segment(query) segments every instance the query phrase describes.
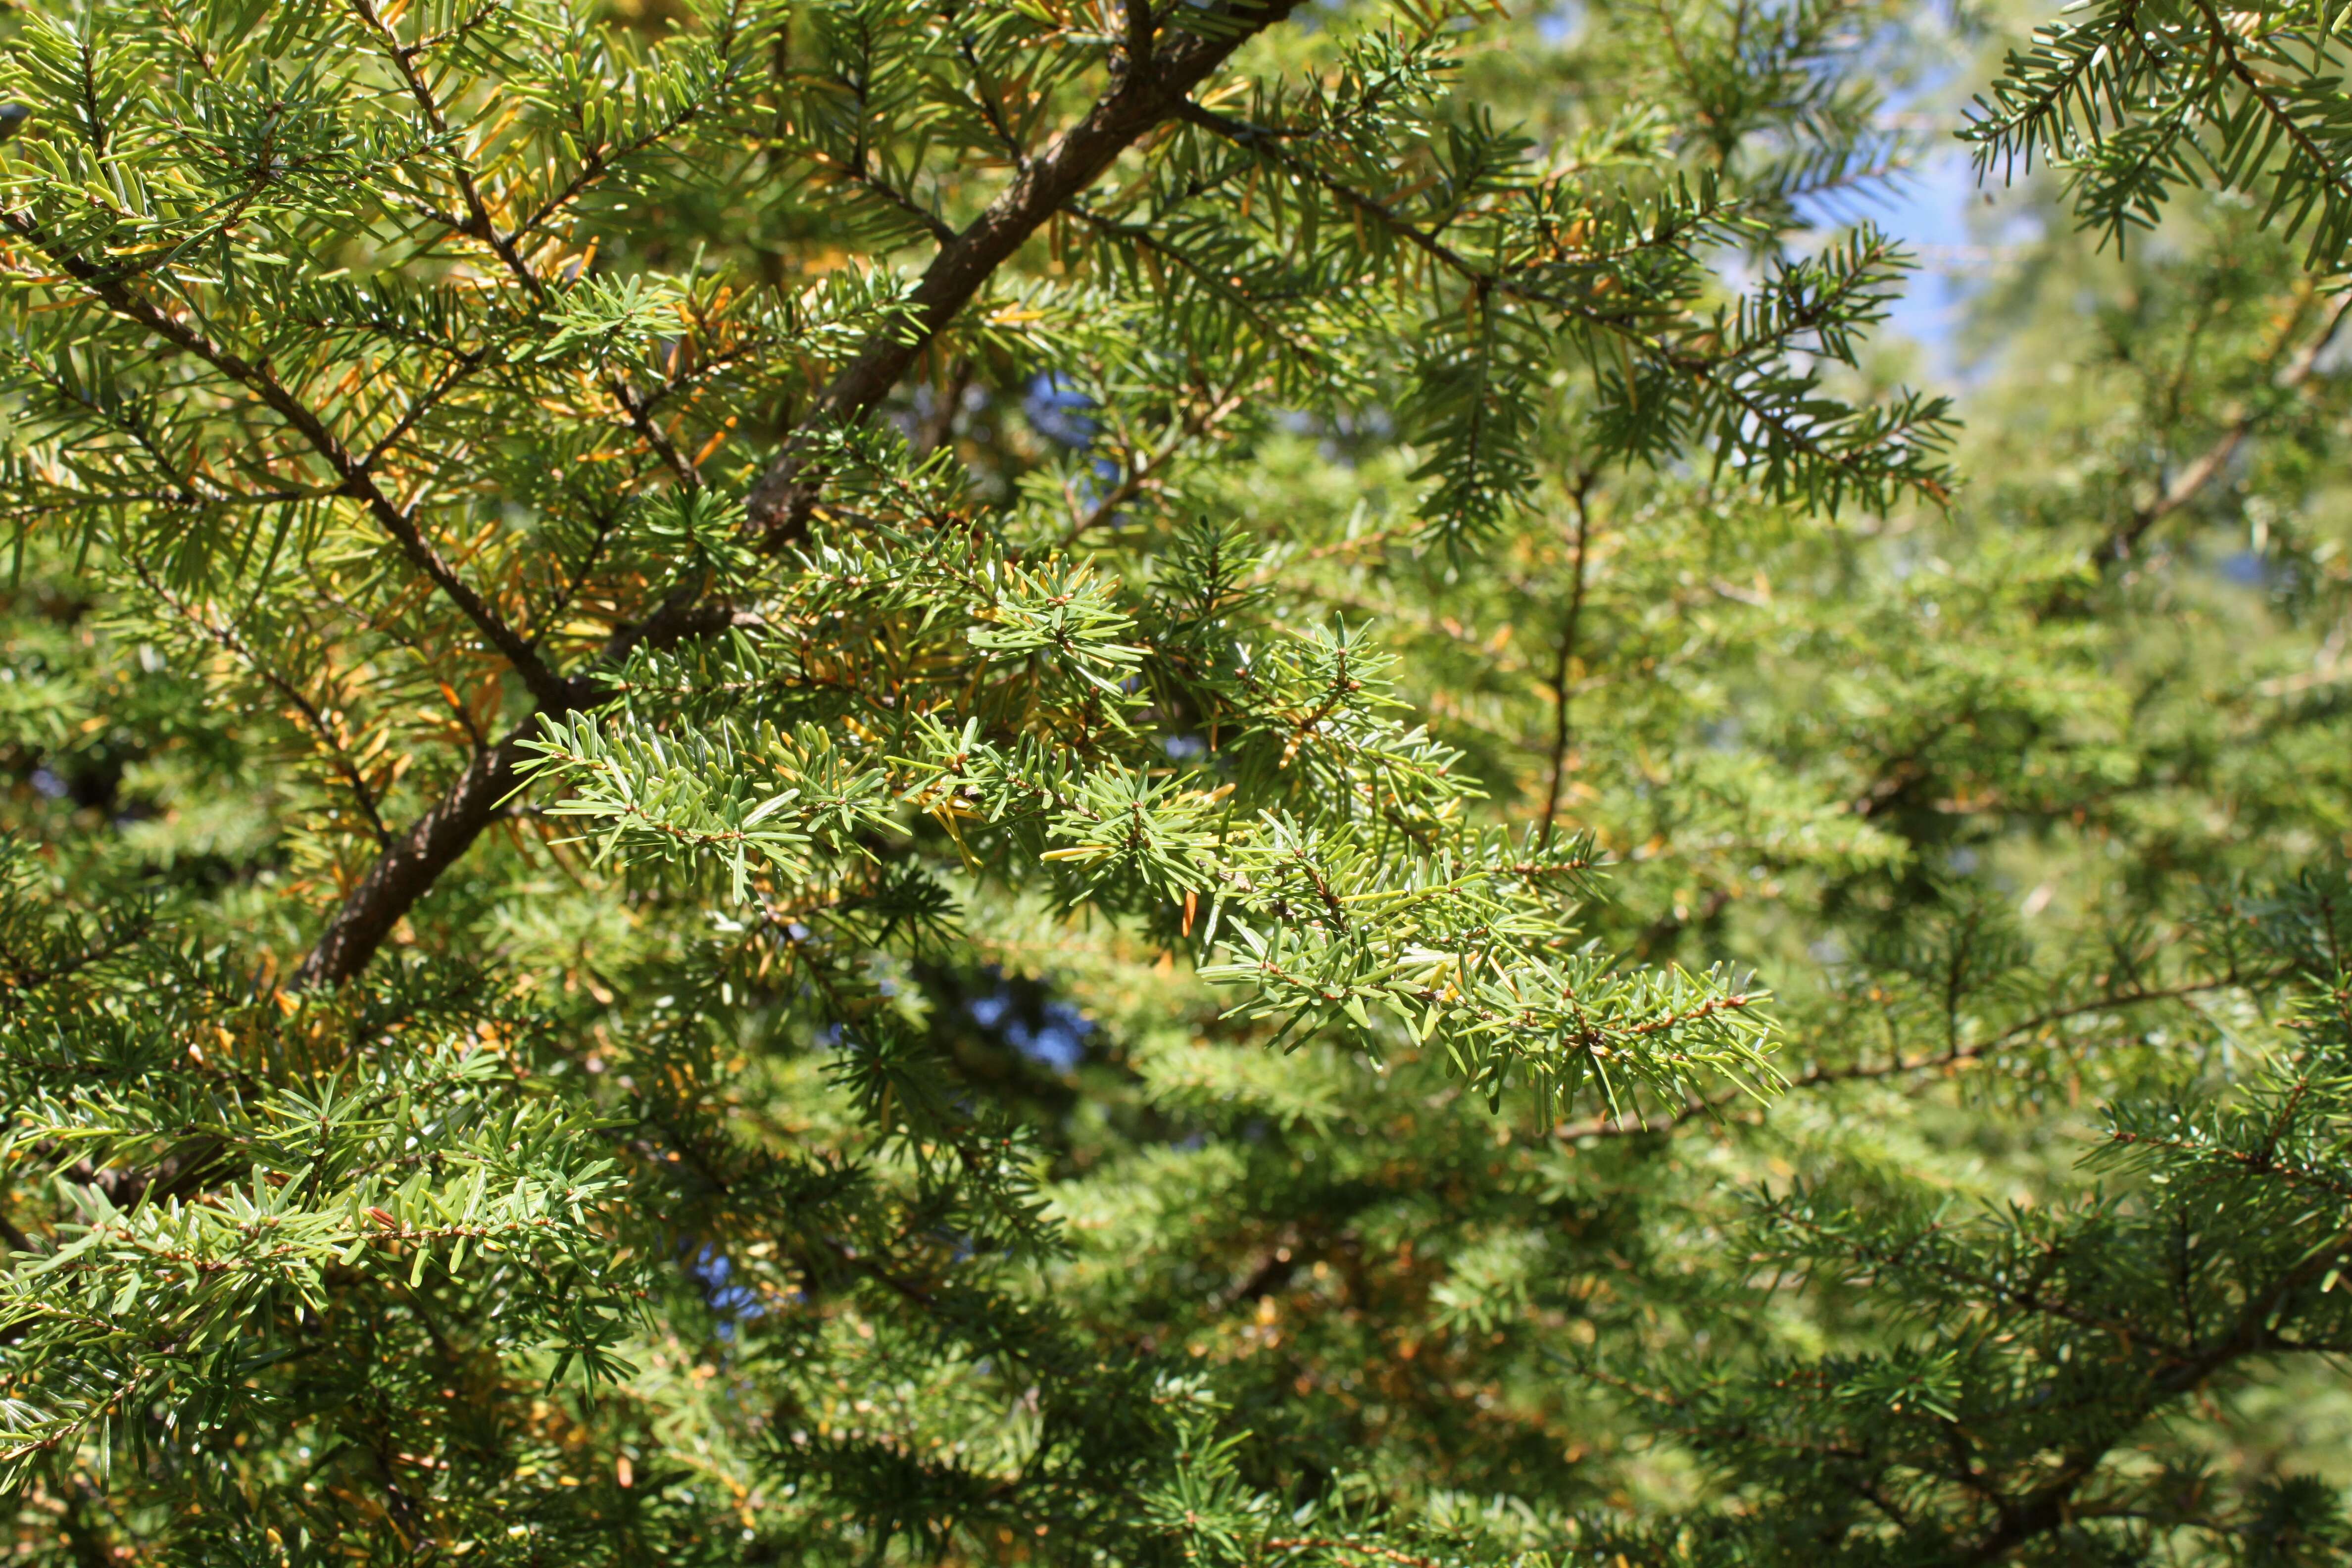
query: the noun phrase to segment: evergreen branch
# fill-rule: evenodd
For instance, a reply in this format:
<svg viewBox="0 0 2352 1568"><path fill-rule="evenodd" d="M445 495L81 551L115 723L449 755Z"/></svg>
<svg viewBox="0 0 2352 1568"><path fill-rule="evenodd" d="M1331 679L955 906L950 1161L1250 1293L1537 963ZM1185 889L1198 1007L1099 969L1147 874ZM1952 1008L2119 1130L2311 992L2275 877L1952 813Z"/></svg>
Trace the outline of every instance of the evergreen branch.
<svg viewBox="0 0 2352 1568"><path fill-rule="evenodd" d="M137 294L110 272L54 245L27 214L0 213L0 225L25 239L116 313L208 364L249 391L299 435L339 480L336 492L357 500L407 559L481 632L544 706L571 700L573 689L540 658L535 648L441 556L422 532L411 510L395 504L376 483L373 476L315 412L290 393L264 362L250 363Z"/></svg>
<svg viewBox="0 0 2352 1568"><path fill-rule="evenodd" d="M1229 118L1189 100L1176 110L1182 120L1256 152L1309 182L1417 249L1469 285L1483 308L1492 294L1542 307L1640 353L1672 374L1703 386L1711 396L1772 436L1785 448L1837 473L1867 492L1883 478L1865 448L1842 448L1826 443L1800 416L1817 413L1817 404L1788 405L1761 396L1739 370L1785 350L1802 332L1837 327L1848 319L1840 308L1868 298L1870 268L1893 258L1892 247L1877 244L1822 298L1799 305L1782 321L1759 317L1769 330L1720 358L1641 329L1633 318L1597 309L1590 301L1529 284L1502 268L1483 268L1439 237L1444 225L1425 228L1399 213L1392 204L1363 192L1294 153L1271 131ZM1932 474L1913 474L1905 482L1940 500L1945 488ZM1915 421L1908 411L1885 433L1895 435ZM1932 427L1940 409L1927 409L1919 422ZM1727 436L1723 457L1736 442Z"/></svg>
<svg viewBox="0 0 2352 1568"><path fill-rule="evenodd" d="M2205 1387L2233 1363L2286 1348L2270 1321L2292 1290L2320 1277L2352 1239L2352 1230L2343 1230L2312 1249L2310 1256L2248 1294L2244 1306L2228 1334L2200 1352L2180 1355L2170 1368L2150 1378L2137 1402L2105 1411L2105 1431L2063 1456L2046 1482L2021 1499L2002 1501L1997 1526L1958 1560L1971 1564L2000 1562L2028 1542L2063 1527L2073 1517L2072 1499L2097 1471L2111 1449L2163 1405ZM2134 1336L2127 1326L2116 1331L2126 1346Z"/></svg>
<svg viewBox="0 0 2352 1568"><path fill-rule="evenodd" d="M462 219L438 218L457 232L488 247L534 302L542 303L548 299L548 287L520 255L517 240L545 219L542 214L510 235L501 234L471 167L453 151L447 157L466 208ZM371 0L345 0L354 14L381 38L389 58L436 137L446 142L451 135L445 110L414 62L426 46L404 47ZM607 375L604 384L640 437L684 486L699 489L700 477L650 417L648 405L635 396L618 374ZM453 385L460 372L455 371L412 409L401 424L409 425ZM669 134L692 117L690 111L679 114L651 141ZM399 426L378 445L378 451L388 449L398 437ZM534 696L546 695L534 686Z"/></svg>
<svg viewBox="0 0 2352 1568"><path fill-rule="evenodd" d="M1250 323L1263 340L1277 345L1299 362L1310 365L1328 364L1328 346L1289 329L1264 308L1263 302L1238 286L1229 271L1157 235L1145 226L1128 224L1095 211L1083 202L1075 202L1070 214L1118 244L1125 244L1150 256L1160 257L1195 279L1201 286Z"/></svg>
<svg viewBox="0 0 2352 1568"><path fill-rule="evenodd" d="M2275 81L2249 65L2239 47L2235 31L2208 0L2192 0L2207 24L2209 37L2252 102L2258 103L2273 126L2272 142L2283 136L2304 161L2304 175L2323 186L2329 208L2352 206L2352 174L2347 171L2340 156L2319 145L2308 129L2273 90ZM2271 209L2274 214L2288 197L2283 179ZM2315 43L2314 57L2324 58L2324 37Z"/></svg>
<svg viewBox="0 0 2352 1568"><path fill-rule="evenodd" d="M511 240L500 235L469 165L453 151L448 155L449 165L465 205L465 216L457 230L488 246L501 263L535 300L544 295L545 286L521 258ZM450 128L439 100L416 68L415 57L422 47L404 47L371 0L345 0L350 9L383 43L385 58L391 62L436 140L450 141Z"/></svg>
<svg viewBox="0 0 2352 1568"><path fill-rule="evenodd" d="M2082 1016L2238 988L2257 988L2292 979L2298 971L2289 965L2248 974L2236 973L2171 986L2110 994L2043 1011L1979 1040L1954 1043L1927 1055L1834 1068L1812 1067L1787 1080L1785 1087L1790 1091L1935 1072L1984 1059L2052 1026ZM1748 1097L1735 1092L1687 1099L1681 1106L1631 1121L1612 1115L1553 1128L1550 1136L1564 1141L1665 1132L1696 1119L1721 1121L1723 1110Z"/></svg>
<svg viewBox="0 0 2352 1568"><path fill-rule="evenodd" d="M264 661L232 625L217 625L157 582L143 563L132 560L131 567L150 594L243 663L295 710L326 749L331 768L342 776L359 805L381 850L390 848L390 836L381 816L375 794L349 754L348 747L317 704L290 679Z"/></svg>
<svg viewBox="0 0 2352 1568"><path fill-rule="evenodd" d="M1163 122L1188 93L1249 37L1286 18L1297 0L1243 3L1193 18L1192 30L1153 49L1144 70L1131 67L1085 118L1021 172L1008 190L936 256L908 299L915 313L910 328L894 322L879 330L831 384L746 498L751 527L775 546L802 536L821 476L805 470L813 434L826 426L856 424L880 402L923 349L1038 228L1087 189L1124 149ZM498 805L522 781L516 770L539 721L596 704L604 687L594 675L564 681L549 672L530 683L538 705L532 717L470 762L456 787L414 825L344 900L299 972L302 984L336 984L359 973L395 924L496 816ZM681 584L638 625L622 627L607 644L602 663L608 668L639 645L663 646L706 626L726 624L730 612L703 605L694 586ZM526 670L545 668L528 647Z"/></svg>
<svg viewBox="0 0 2352 1568"><path fill-rule="evenodd" d="M2248 403L2231 417L2223 434L2153 499L2137 509L2103 543L2096 556L2105 563L2128 558L2150 529L2194 500L2227 466L2248 437L2274 411L2272 405ZM2321 331L2294 354L2272 379L2273 388L2284 395L2298 392L2311 378L2352 308L2352 296L2336 305Z"/></svg>
<svg viewBox="0 0 2352 1568"><path fill-rule="evenodd" d="M1226 0L1192 18L1179 37L1159 39L1143 60L1133 59L1084 118L1040 154L1022 164L1012 184L935 257L907 298L910 320L881 330L831 382L746 498L749 524L776 547L803 535L821 477L811 470L811 439L820 428L857 424L887 395L919 354L1031 236L1092 186L1119 153L1182 110L1192 89L1249 38L1286 19L1299 0Z"/></svg>

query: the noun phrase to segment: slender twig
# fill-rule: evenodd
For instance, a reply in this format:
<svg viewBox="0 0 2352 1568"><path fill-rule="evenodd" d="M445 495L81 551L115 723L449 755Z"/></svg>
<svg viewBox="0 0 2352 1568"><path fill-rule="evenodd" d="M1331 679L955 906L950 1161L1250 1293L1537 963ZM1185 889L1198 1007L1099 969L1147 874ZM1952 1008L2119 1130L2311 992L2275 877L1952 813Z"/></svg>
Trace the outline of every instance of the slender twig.
<svg viewBox="0 0 2352 1568"><path fill-rule="evenodd" d="M1151 451L1133 458L1120 481L1100 496L1087 511L1076 517L1059 542L1066 549L1112 519L1116 512L1157 481L1163 468L1187 446L1235 413L1246 398L1237 388L1214 401L1196 405Z"/></svg>
<svg viewBox="0 0 2352 1568"><path fill-rule="evenodd" d="M215 624L195 606L183 602L152 576L144 563L133 558L129 563L146 589L165 605L243 663L299 713L325 748L331 766L341 775L352 792L380 849L390 847L391 835L381 816L375 794L351 756L347 746L318 704L285 676L270 667L231 624Z"/></svg>
<svg viewBox="0 0 2352 1568"><path fill-rule="evenodd" d="M1787 1081L1786 1089L1793 1090L1916 1075L1983 1059L2046 1027L2077 1016L2168 1000L2179 1000L2223 989L2261 986L2289 978L2295 971L2281 969L2251 975L2233 973L2167 987L2108 995L2042 1012L1980 1040L1956 1044L1925 1056L1829 1068L1815 1067ZM1555 1127L1552 1136L1562 1141L1667 1131L1695 1119L1720 1120L1724 1109L1748 1096L1736 1090L1711 1097L1691 1096L1683 1105L1640 1119L1604 1117Z"/></svg>
<svg viewBox="0 0 2352 1568"><path fill-rule="evenodd" d="M412 509L396 503L381 489L369 467L348 448L323 419L279 380L267 360L252 362L213 341L194 326L154 304L89 260L52 242L28 213L0 213L0 226L26 241L115 312L206 363L244 388L280 417L327 466L339 481L334 492L359 501L379 527L506 659L535 698L544 704L568 704L575 695L572 686L539 656L528 639L457 573L424 535Z"/></svg>
<svg viewBox="0 0 2352 1568"><path fill-rule="evenodd" d="M2150 529L2190 503L2220 475L2247 438L2271 410L2250 402L2234 415L2221 437L2176 477L2158 495L2138 509L2105 542L2098 557L2110 563L2129 557ZM2273 388L2284 393L2296 393L2309 381L2352 307L2352 295L2336 308L2323 330L2283 367L2273 379Z"/></svg>
<svg viewBox="0 0 2352 1568"><path fill-rule="evenodd" d="M828 177L853 185L877 197L917 225L937 244L951 244L957 237L956 231L935 213L919 204L912 197L859 164L846 163L832 157L820 148L807 147L800 151Z"/></svg>
<svg viewBox="0 0 2352 1568"><path fill-rule="evenodd" d="M1577 655L1581 616L1587 593L1587 565L1591 527L1587 500L1595 477L1589 470L1579 474L1570 490L1576 519L1570 602L1556 656L1551 684L1555 692L1554 722L1549 787L1541 828L1541 842L1548 847L1552 839L1571 735L1570 674Z"/></svg>

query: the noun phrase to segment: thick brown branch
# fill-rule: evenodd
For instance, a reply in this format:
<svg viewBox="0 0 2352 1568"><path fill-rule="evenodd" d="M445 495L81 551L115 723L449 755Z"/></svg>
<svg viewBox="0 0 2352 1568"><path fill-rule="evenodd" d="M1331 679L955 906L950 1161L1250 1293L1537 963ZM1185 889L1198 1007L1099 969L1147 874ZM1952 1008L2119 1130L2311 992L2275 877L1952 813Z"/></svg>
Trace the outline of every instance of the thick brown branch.
<svg viewBox="0 0 2352 1568"><path fill-rule="evenodd" d="M826 424L856 423L878 404L935 337L1030 236L1100 177L1120 153L1173 114L1192 89L1249 37L1284 19L1299 0L1268 0L1203 13L1193 25L1211 28L1160 40L1140 61L1131 59L1087 117L1023 169L1010 189L937 255L910 296L915 320L880 329L835 380L747 500L752 526L772 542L784 542L803 529L820 479L806 464L810 437ZM542 669L545 679L530 681L537 712L494 746L478 752L450 792L395 841L347 897L296 976L298 985L335 984L360 973L399 921L497 816L499 804L520 784L524 742L536 732L537 718L594 705L604 687L592 673L567 681L540 664L535 651L517 638L518 670ZM703 605L694 591L675 592L641 622L621 628L607 644L602 662L609 667L642 643L661 644L730 621L726 607Z"/></svg>
<svg viewBox="0 0 2352 1568"><path fill-rule="evenodd" d="M535 718L504 736L496 745L477 752L450 791L386 849L337 911L294 979L298 987L337 984L359 973L405 914L447 867L456 861L496 816L498 805L523 781L518 768L526 756L522 743L538 731Z"/></svg>
<svg viewBox="0 0 2352 1568"><path fill-rule="evenodd" d="M1593 477L1589 472L1579 474L1570 492L1576 518L1570 598L1557 651L1552 682L1555 700L1554 722L1548 795L1541 822L1542 842L1549 846L1553 834L1571 738L1570 679L1578 651L1581 616L1587 592L1591 522L1587 501Z"/></svg>
<svg viewBox="0 0 2352 1568"><path fill-rule="evenodd" d="M786 542L804 531L821 479L810 461L812 438L825 426L857 424L891 391L922 352L1030 237L1097 180L1120 153L1182 109L1192 90L1246 38L1285 18L1299 0L1265 0L1264 5L1219 7L1196 22L1214 28L1161 39L1145 59L1130 66L1085 118L1023 169L1003 194L938 253L907 300L910 320L878 331L833 380L746 500L751 523L772 543Z"/></svg>

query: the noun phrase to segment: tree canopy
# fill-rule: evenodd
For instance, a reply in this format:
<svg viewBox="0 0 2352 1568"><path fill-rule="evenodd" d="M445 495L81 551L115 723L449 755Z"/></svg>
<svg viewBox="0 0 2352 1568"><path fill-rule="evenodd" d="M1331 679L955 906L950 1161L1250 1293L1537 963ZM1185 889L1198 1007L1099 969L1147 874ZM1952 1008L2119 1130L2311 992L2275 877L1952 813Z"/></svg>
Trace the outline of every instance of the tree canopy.
<svg viewBox="0 0 2352 1568"><path fill-rule="evenodd" d="M27 0L0 26L0 1489L26 1563L1181 1563L1220 1568L2330 1563L2352 1548L2352 525L2342 277L2352 222L2338 14L2100 1L2052 16L1853 0L1611 0L1533 14L1435 0ZM1915 263L1868 216L1959 136L2000 207L1940 363L1885 325Z"/></svg>

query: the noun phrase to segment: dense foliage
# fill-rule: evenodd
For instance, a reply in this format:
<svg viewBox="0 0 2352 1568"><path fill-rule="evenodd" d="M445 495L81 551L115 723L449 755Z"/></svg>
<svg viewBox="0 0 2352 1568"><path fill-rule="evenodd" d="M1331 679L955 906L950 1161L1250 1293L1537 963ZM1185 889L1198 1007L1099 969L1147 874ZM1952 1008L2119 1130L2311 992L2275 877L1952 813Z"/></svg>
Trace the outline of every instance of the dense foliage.
<svg viewBox="0 0 2352 1568"><path fill-rule="evenodd" d="M2015 18L1850 1L1607 3L1535 16L1428 4L435 0L37 0L1 16L0 640L0 1479L14 1561L67 1563L1054 1562L1309 1565L2331 1563L2352 1550L2352 1402L2331 1358L2352 1352L2352 604L2338 274L2352 226L2335 14L2132 4L2071 9L1988 69ZM1906 261L1860 213L1959 131L2010 196L1955 370L1914 374L1880 321Z"/></svg>

